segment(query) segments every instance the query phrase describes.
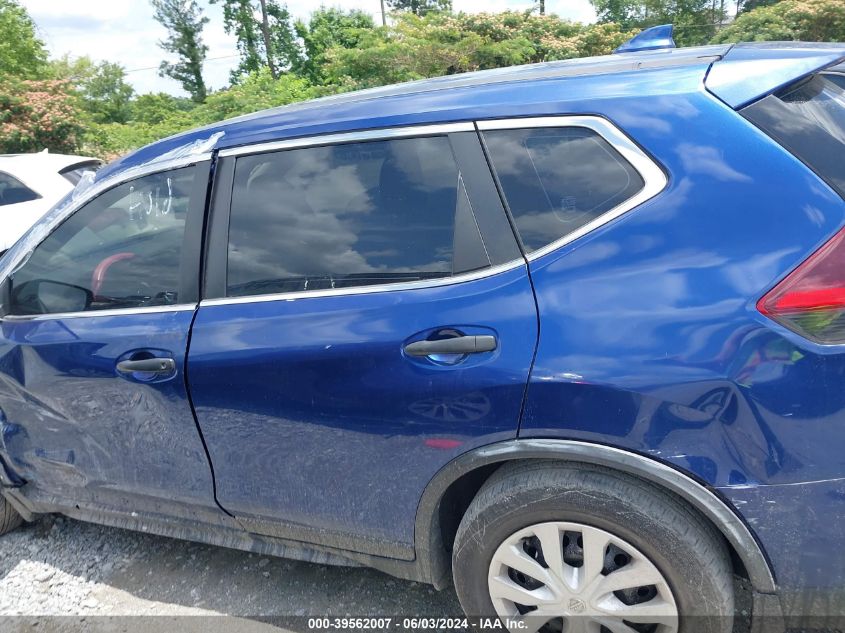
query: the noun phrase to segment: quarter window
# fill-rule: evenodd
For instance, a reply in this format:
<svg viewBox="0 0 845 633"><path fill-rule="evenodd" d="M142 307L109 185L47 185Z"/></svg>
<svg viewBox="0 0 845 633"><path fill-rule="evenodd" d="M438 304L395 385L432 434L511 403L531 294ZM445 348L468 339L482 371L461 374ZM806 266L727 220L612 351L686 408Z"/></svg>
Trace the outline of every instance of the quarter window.
<svg viewBox="0 0 845 633"><path fill-rule="evenodd" d="M490 265L448 138L444 136L354 143L297 149L239 158L236 165L230 217L227 291L228 297L347 288L438 279Z"/></svg>
<svg viewBox="0 0 845 633"><path fill-rule="evenodd" d="M39 194L27 187L17 179L5 173L0 173L0 206L4 206L37 200L41 197Z"/></svg>
<svg viewBox="0 0 845 633"><path fill-rule="evenodd" d="M196 171L193 167L151 175L118 186L106 192L75 212L40 244L25 264L11 276L11 314L26 315L172 305L179 301L181 252L190 197Z"/></svg>
<svg viewBox="0 0 845 633"><path fill-rule="evenodd" d="M492 161L524 245L528 251L537 250L568 235L634 196L645 187L643 178L608 142L592 129L580 127L562 127L485 131L484 138Z"/></svg>

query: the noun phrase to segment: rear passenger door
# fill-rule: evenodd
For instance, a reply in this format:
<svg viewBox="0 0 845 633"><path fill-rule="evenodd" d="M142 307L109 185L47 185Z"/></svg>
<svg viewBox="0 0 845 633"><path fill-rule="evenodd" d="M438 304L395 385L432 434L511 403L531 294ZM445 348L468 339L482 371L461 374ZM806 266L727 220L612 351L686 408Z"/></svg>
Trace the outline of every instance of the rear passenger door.
<svg viewBox="0 0 845 633"><path fill-rule="evenodd" d="M391 557L413 558L414 517L422 491L435 473L453 457L478 445L516 436L521 405L537 337L537 315L525 264L472 125L463 124L340 135L222 153L215 188L204 299L195 322L189 356L189 381L194 404L214 467L219 502L251 531Z"/></svg>

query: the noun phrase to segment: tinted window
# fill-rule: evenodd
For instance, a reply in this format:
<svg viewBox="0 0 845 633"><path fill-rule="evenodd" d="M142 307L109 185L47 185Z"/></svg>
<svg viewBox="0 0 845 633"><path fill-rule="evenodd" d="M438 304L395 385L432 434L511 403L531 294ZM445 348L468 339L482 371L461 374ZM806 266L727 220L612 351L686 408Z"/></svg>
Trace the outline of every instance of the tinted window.
<svg viewBox="0 0 845 633"><path fill-rule="evenodd" d="M0 172L0 206L15 204L32 201L40 198L41 196L10 175Z"/></svg>
<svg viewBox="0 0 845 633"><path fill-rule="evenodd" d="M610 144L594 131L586 128L568 127L490 131L483 133L490 155L526 250L536 250L567 235L635 195L645 186L642 177Z"/></svg>
<svg viewBox="0 0 845 633"><path fill-rule="evenodd" d="M228 267L228 296L238 296L341 288L442 278L464 270L489 265L447 137L436 137L360 143L298 149L237 159L230 220ZM456 246L476 256L455 258Z"/></svg>
<svg viewBox="0 0 845 633"><path fill-rule="evenodd" d="M760 127L813 169L841 194L845 195L845 98L845 90L823 75L818 75L777 95L772 95L742 110L745 116Z"/></svg>
<svg viewBox="0 0 845 633"><path fill-rule="evenodd" d="M169 305L179 302L180 255L195 170L187 168L148 176L121 185L101 195L74 213L38 246L24 265L12 277L12 314L39 314L65 311L39 301L36 285L47 280L49 293L61 294L61 285L84 289L93 295L93 302L85 309L96 310Z"/></svg>

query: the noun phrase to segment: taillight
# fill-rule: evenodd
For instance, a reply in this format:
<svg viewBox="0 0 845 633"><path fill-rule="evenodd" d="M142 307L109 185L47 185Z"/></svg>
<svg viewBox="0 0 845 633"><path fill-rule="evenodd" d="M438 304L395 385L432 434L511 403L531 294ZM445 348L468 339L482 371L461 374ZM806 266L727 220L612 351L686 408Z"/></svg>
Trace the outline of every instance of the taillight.
<svg viewBox="0 0 845 633"><path fill-rule="evenodd" d="M824 344L834 344L845 343L845 229L842 229L762 298L756 304L760 312L788 328L808 338Z"/></svg>

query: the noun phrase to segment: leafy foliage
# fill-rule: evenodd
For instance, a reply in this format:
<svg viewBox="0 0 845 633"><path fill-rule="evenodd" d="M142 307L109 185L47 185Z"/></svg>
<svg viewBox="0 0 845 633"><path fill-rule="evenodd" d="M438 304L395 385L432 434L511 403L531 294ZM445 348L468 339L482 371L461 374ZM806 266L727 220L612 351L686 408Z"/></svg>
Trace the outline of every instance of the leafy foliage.
<svg viewBox="0 0 845 633"><path fill-rule="evenodd" d="M774 5L761 7L740 15L732 24L717 34L713 41L718 43L748 41L794 40L815 41L845 41L845 4L840 0L782 0Z"/></svg>
<svg viewBox="0 0 845 633"><path fill-rule="evenodd" d="M135 90L125 81L125 70L121 65L108 62L95 63L89 57L71 58L66 55L51 62L51 75L57 79L67 81L74 87L80 98L83 109L91 115L94 121L102 123L112 122L125 123L131 118L132 105L131 101Z"/></svg>
<svg viewBox="0 0 845 633"><path fill-rule="evenodd" d="M20 153L40 151L46 148L52 151L72 153L79 148L83 132L82 120L67 82L52 80L24 80L8 77L0 80L0 153Z"/></svg>
<svg viewBox="0 0 845 633"><path fill-rule="evenodd" d="M269 69L264 68L257 72L243 77L239 84L229 89L210 94L204 104L196 105L187 100L162 94L141 96L133 103L133 118L129 125L109 124L91 126L86 145L86 153L110 158L176 133L202 125L212 124L228 118L308 99L316 95L306 80L287 74L276 80L270 74Z"/></svg>
<svg viewBox="0 0 845 633"><path fill-rule="evenodd" d="M676 39L680 45L705 42L725 18L725 6L735 7L739 14L735 22L711 38L716 42L751 40L845 40L845 4L840 0L679 0L592 0L600 18L598 24L585 25L537 12L537 3L530 11L468 14L451 12L448 0L386 0L394 11L388 26L375 24L370 14L320 6L307 20L292 21L283 0L208 0L222 5L225 29L237 38L241 61L229 88L208 94L201 73L207 50L200 37L207 21L197 0L152 0L157 19L168 28L169 38L161 45L179 58L175 64L162 64L162 71L182 82L192 99L162 94L134 95L121 65L66 57L47 63L43 45L38 41L32 21L16 0L0 0L0 151L75 150L110 158L169 135L231 117L327 94L409 80L522 64L606 54L647 26L671 22L676 25ZM22 81L16 74L49 81Z"/></svg>
<svg viewBox="0 0 845 633"><path fill-rule="evenodd" d="M195 0L151 0L155 11L155 19L168 30L168 38L159 44L163 49L178 56L178 61L174 63L163 61L160 67L160 75L170 77L181 83L183 87L191 96L194 101L201 103L205 101L207 90L202 73L202 67L209 48L203 43L201 33L208 20Z"/></svg>
<svg viewBox="0 0 845 633"><path fill-rule="evenodd" d="M463 14L433 13L423 17L408 13L398 15L391 26L357 32L357 45L354 49L336 46L326 50L324 72L326 82L347 89L354 89L483 69L609 53L618 45L633 36L635 32L622 32L616 24L582 25L550 15L543 16L517 12L505 12L496 14Z"/></svg>
<svg viewBox="0 0 845 633"><path fill-rule="evenodd" d="M718 27L726 18L724 0L718 3L713 0L591 0L601 22L618 24L624 29L636 28L641 29L661 24L673 23L675 30L675 40L680 45L693 45L706 43L715 33Z"/></svg>
<svg viewBox="0 0 845 633"><path fill-rule="evenodd" d="M452 7L452 0L386 0L386 4L391 8L397 11L406 11L414 14L418 16L423 16L429 13L437 11L450 11Z"/></svg>
<svg viewBox="0 0 845 633"><path fill-rule="evenodd" d="M221 4L223 8L224 26L227 33L235 36L241 58L240 66L231 73L232 83L237 83L242 76L259 71L263 67L269 68L272 76L278 78L281 72L288 70L301 62L301 51L297 42L291 17L285 5L275 0L262 0L257 4L251 0L209 0L213 4Z"/></svg>
<svg viewBox="0 0 845 633"><path fill-rule="evenodd" d="M737 13L747 12L753 10L757 8L766 6L770 6L780 1L781 0L745 0L739 2L739 5Z"/></svg>
<svg viewBox="0 0 845 633"><path fill-rule="evenodd" d="M325 69L328 51L334 48L347 49L355 49L363 46L368 33L375 28L372 16L361 11L354 10L347 12L340 9L322 7L312 14L311 18L307 23L300 20L295 23L295 35L302 41L304 52L293 65L293 71L315 83L322 83L326 81Z"/></svg>
<svg viewBox="0 0 845 633"><path fill-rule="evenodd" d="M12 75L32 78L41 77L46 67L47 59L47 54L43 44L37 37L35 31L35 26L28 14L15 0L0 0L0 77Z"/></svg>

